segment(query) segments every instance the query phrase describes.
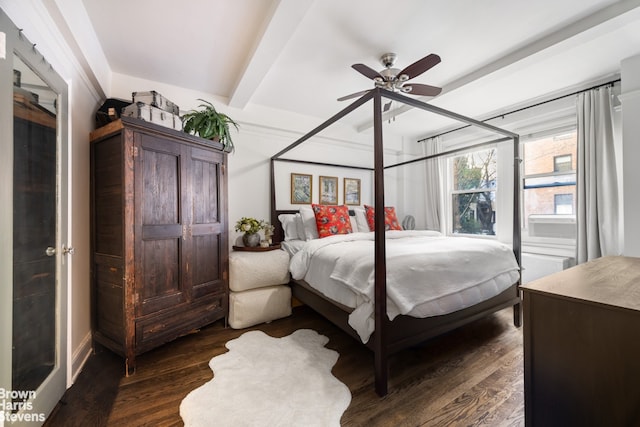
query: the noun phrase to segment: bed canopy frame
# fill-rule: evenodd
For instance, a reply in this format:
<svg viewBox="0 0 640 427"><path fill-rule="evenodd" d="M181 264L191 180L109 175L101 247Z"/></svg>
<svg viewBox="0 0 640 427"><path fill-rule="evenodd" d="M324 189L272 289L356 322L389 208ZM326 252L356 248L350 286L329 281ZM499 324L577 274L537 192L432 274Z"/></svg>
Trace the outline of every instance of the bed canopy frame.
<svg viewBox="0 0 640 427"><path fill-rule="evenodd" d="M384 170L389 169L511 140L513 144L513 204L512 247L517 263L521 267L520 194L520 173L519 134L452 112L400 94L379 88L375 88L270 158L271 223L276 226L275 241L282 241L282 232L278 219L279 213L292 213L296 210L278 210L276 204L276 162L291 162L303 164L369 170L373 172L374 204L375 212L384 212ZM521 323L520 295L518 287L521 279L509 289L511 293L506 296L502 294L469 309L460 310L460 315L435 316L444 320L431 318L421 319L398 316L393 322L388 319L386 303L386 255L384 215L375 215L375 235L374 239L375 275L374 310L375 330L367 345L374 352L375 390L381 397L387 393L389 355L508 306L513 306L514 324L519 327ZM393 101L455 120L462 123L497 134L498 138L463 147L385 166L384 159L382 97ZM287 153L321 132L370 100L373 100L373 140L374 163L373 168L282 158ZM304 303L309 305L356 338L338 309L311 292L302 290L298 293L293 294ZM393 333L395 329L410 330L396 338ZM414 322L425 326L413 327ZM392 322L397 328L392 329Z"/></svg>

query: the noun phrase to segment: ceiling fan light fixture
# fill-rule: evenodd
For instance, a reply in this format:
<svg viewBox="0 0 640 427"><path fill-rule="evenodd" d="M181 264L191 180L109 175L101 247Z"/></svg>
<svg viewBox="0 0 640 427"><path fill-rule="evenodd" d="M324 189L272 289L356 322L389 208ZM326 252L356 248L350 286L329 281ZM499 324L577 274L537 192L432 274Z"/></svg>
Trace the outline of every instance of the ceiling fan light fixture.
<svg viewBox="0 0 640 427"><path fill-rule="evenodd" d="M440 57L434 54L430 54L401 70L393 67L396 59L396 54L392 53L386 53L379 58L385 69L379 72L363 64L353 64L352 68L368 78L374 81L374 87L387 90L391 92L411 93L416 95L431 96L436 96L441 93L441 88L422 84L411 84L405 85L406 82L423 73L439 63ZM349 99L357 95L368 92L364 91L358 93L339 98L338 100L342 100Z"/></svg>
<svg viewBox="0 0 640 427"><path fill-rule="evenodd" d="M387 81L392 81L396 80L396 76L397 74L400 70L399 69L391 68L386 68L378 73Z"/></svg>
<svg viewBox="0 0 640 427"><path fill-rule="evenodd" d="M380 61L384 67L389 68L393 67L398 56L394 53L385 53L380 57Z"/></svg>

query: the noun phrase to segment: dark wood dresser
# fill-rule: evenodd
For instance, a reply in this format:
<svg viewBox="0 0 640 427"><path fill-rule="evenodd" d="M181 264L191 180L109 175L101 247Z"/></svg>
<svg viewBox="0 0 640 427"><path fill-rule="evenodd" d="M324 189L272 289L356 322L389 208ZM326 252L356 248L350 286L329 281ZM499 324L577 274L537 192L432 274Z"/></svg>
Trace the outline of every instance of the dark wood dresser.
<svg viewBox="0 0 640 427"><path fill-rule="evenodd" d="M226 154L222 150L222 145L167 128L132 118L122 118L91 133L91 176L92 254L91 260L93 341L125 356L127 373L134 371L137 355L226 316L228 312L228 248Z"/></svg>
<svg viewBox="0 0 640 427"><path fill-rule="evenodd" d="M604 257L523 285L524 323L525 415L526 426L640 426L640 258L620 257Z"/></svg>

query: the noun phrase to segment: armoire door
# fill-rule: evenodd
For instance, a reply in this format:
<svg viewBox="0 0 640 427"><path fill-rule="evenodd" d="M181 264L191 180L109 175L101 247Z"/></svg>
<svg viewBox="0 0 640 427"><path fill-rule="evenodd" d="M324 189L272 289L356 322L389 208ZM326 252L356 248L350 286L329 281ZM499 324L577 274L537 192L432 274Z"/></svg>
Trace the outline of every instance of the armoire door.
<svg viewBox="0 0 640 427"><path fill-rule="evenodd" d="M223 263L226 258L223 252L227 250L226 232L226 204L225 193L220 190L226 188L226 177L224 173L224 154L208 150L187 147L188 151L189 166L186 170L188 183L185 192L189 200L189 207L186 220L189 224L189 240L190 244L186 249L188 256L188 279L192 299L225 291L225 268Z"/></svg>
<svg viewBox="0 0 640 427"><path fill-rule="evenodd" d="M141 132L134 132L134 187L135 235L135 268L138 315L143 316L176 306L186 301L188 296L185 289L184 273L186 261L183 254L184 240L188 239L188 226L185 221L184 214L186 200L183 196L183 164L182 145L161 137Z"/></svg>

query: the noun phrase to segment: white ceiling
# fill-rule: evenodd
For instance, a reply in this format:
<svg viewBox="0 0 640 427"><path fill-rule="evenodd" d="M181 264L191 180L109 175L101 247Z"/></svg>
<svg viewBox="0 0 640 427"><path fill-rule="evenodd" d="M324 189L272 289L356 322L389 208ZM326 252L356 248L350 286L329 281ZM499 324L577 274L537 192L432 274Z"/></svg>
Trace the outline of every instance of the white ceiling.
<svg viewBox="0 0 640 427"><path fill-rule="evenodd" d="M374 87L372 82L351 68L352 63L363 63L377 70L383 69L378 59L385 51L398 54L397 68L403 68L430 53L439 54L443 62L411 81L444 87L442 94L428 102L476 118L482 118L491 113L616 75L623 59L640 53L640 0L482 0L248 0L82 0L113 72L196 90L226 99L229 106L242 109L250 103L325 119L349 104L336 101L337 97ZM370 124L360 117L350 124L362 131ZM413 125L412 135L425 135L425 125ZM446 126L435 122L431 127Z"/></svg>

